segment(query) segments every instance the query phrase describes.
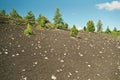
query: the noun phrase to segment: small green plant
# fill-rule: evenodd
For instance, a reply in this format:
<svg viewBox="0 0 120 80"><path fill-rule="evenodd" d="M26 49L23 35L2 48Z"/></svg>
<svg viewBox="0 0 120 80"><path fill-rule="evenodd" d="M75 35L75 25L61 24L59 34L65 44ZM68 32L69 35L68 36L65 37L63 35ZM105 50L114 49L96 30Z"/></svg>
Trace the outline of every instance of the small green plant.
<svg viewBox="0 0 120 80"><path fill-rule="evenodd" d="M30 25L31 24L28 24L26 29L24 30L24 34L28 35L32 35L34 32Z"/></svg>
<svg viewBox="0 0 120 80"><path fill-rule="evenodd" d="M70 35L74 37L76 37L78 35L78 31L75 25L74 24L70 31Z"/></svg>

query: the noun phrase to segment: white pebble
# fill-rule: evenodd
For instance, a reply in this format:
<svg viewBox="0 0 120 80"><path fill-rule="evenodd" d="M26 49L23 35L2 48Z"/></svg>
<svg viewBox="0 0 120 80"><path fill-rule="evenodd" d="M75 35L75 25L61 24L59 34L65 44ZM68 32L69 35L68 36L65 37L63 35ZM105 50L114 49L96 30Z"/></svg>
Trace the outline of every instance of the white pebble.
<svg viewBox="0 0 120 80"><path fill-rule="evenodd" d="M87 80L92 80L90 78Z"/></svg>
<svg viewBox="0 0 120 80"><path fill-rule="evenodd" d="M39 44L38 48L42 48Z"/></svg>
<svg viewBox="0 0 120 80"><path fill-rule="evenodd" d="M99 51L99 53L104 53L101 51Z"/></svg>
<svg viewBox="0 0 120 80"><path fill-rule="evenodd" d="M37 42L40 43L40 41Z"/></svg>
<svg viewBox="0 0 120 80"><path fill-rule="evenodd" d="M78 73L78 71L74 71L77 73Z"/></svg>
<svg viewBox="0 0 120 80"><path fill-rule="evenodd" d="M8 52L5 52L5 54L8 54Z"/></svg>
<svg viewBox="0 0 120 80"><path fill-rule="evenodd" d="M81 58L83 55L84 54L80 54Z"/></svg>
<svg viewBox="0 0 120 80"><path fill-rule="evenodd" d="M47 53L47 51L44 52Z"/></svg>
<svg viewBox="0 0 120 80"><path fill-rule="evenodd" d="M37 62L33 63L36 65L37 65Z"/></svg>
<svg viewBox="0 0 120 80"><path fill-rule="evenodd" d="M116 47L120 49L120 46Z"/></svg>
<svg viewBox="0 0 120 80"><path fill-rule="evenodd" d="M19 53L17 53L16 56L19 56Z"/></svg>
<svg viewBox="0 0 120 80"><path fill-rule="evenodd" d="M64 62L64 60L60 60L60 62Z"/></svg>
<svg viewBox="0 0 120 80"><path fill-rule="evenodd" d="M70 77L72 74L70 71L69 73Z"/></svg>
<svg viewBox="0 0 120 80"><path fill-rule="evenodd" d="M21 52L26 52L23 50L21 50Z"/></svg>
<svg viewBox="0 0 120 80"><path fill-rule="evenodd" d="M48 58L49 57L45 57L46 61Z"/></svg>
<svg viewBox="0 0 120 80"><path fill-rule="evenodd" d="M36 53L33 54L36 55Z"/></svg>
<svg viewBox="0 0 120 80"><path fill-rule="evenodd" d="M25 80L27 80L27 77L22 78Z"/></svg>
<svg viewBox="0 0 120 80"><path fill-rule="evenodd" d="M13 40L14 40L14 38L10 38Z"/></svg>
<svg viewBox="0 0 120 80"><path fill-rule="evenodd" d="M16 46L19 47L21 47L21 45Z"/></svg>
<svg viewBox="0 0 120 80"><path fill-rule="evenodd" d="M68 53L64 53L64 57L66 54Z"/></svg>
<svg viewBox="0 0 120 80"><path fill-rule="evenodd" d="M14 55L13 53L12 57L16 56Z"/></svg>
<svg viewBox="0 0 120 80"><path fill-rule="evenodd" d="M100 74L97 74L97 76L100 76Z"/></svg>
<svg viewBox="0 0 120 80"><path fill-rule="evenodd" d="M32 47L34 44L31 44Z"/></svg>
<svg viewBox="0 0 120 80"><path fill-rule="evenodd" d="M27 71L24 69L22 69L22 71Z"/></svg>
<svg viewBox="0 0 120 80"><path fill-rule="evenodd" d="M92 43L91 45L90 43L90 47L93 47Z"/></svg>
<svg viewBox="0 0 120 80"><path fill-rule="evenodd" d="M91 65L88 65L88 67L91 67Z"/></svg>
<svg viewBox="0 0 120 80"><path fill-rule="evenodd" d="M52 75L51 78L52 80L56 80L57 79L56 76Z"/></svg>

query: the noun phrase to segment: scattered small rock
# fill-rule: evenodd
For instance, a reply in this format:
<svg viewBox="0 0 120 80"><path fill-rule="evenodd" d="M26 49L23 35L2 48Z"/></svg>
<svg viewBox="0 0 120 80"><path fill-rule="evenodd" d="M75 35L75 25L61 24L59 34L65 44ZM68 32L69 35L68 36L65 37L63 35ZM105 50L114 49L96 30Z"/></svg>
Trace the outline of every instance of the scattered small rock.
<svg viewBox="0 0 120 80"><path fill-rule="evenodd" d="M21 45L16 46L19 47L21 47Z"/></svg>
<svg viewBox="0 0 120 80"><path fill-rule="evenodd" d="M45 57L46 61L48 58L49 57Z"/></svg>
<svg viewBox="0 0 120 80"><path fill-rule="evenodd" d="M56 80L58 78L54 75L52 75L51 78L52 80Z"/></svg>
<svg viewBox="0 0 120 80"><path fill-rule="evenodd" d="M14 53L12 56L13 57L15 57Z"/></svg>
<svg viewBox="0 0 120 80"><path fill-rule="evenodd" d="M74 71L77 73L78 73L78 71Z"/></svg>
<svg viewBox="0 0 120 80"><path fill-rule="evenodd" d="M14 40L13 36L11 39Z"/></svg>
<svg viewBox="0 0 120 80"><path fill-rule="evenodd" d="M17 53L16 56L19 56L19 53Z"/></svg>
<svg viewBox="0 0 120 80"><path fill-rule="evenodd" d="M26 52L23 50L21 50L21 52Z"/></svg>
<svg viewBox="0 0 120 80"><path fill-rule="evenodd" d="M27 70L26 69L22 69L23 72Z"/></svg>
<svg viewBox="0 0 120 80"><path fill-rule="evenodd" d="M63 63L64 61L65 60L61 60L59 61Z"/></svg>
<svg viewBox="0 0 120 80"><path fill-rule="evenodd" d="M64 53L64 56L68 55L66 54L68 53Z"/></svg>
<svg viewBox="0 0 120 80"><path fill-rule="evenodd" d="M9 52L5 52L6 56L8 53Z"/></svg>
<svg viewBox="0 0 120 80"><path fill-rule="evenodd" d="M100 76L100 74L97 74L97 76Z"/></svg>
<svg viewBox="0 0 120 80"><path fill-rule="evenodd" d="M38 45L40 42L41 41L38 41Z"/></svg>
<svg viewBox="0 0 120 80"><path fill-rule="evenodd" d="M37 62L33 63L36 65L39 63Z"/></svg>
<svg viewBox="0 0 120 80"><path fill-rule="evenodd" d="M104 53L101 51L99 51L99 53Z"/></svg>
<svg viewBox="0 0 120 80"><path fill-rule="evenodd" d="M44 52L47 53L47 51Z"/></svg>
<svg viewBox="0 0 120 80"><path fill-rule="evenodd" d="M92 80L90 78L87 80Z"/></svg>
<svg viewBox="0 0 120 80"><path fill-rule="evenodd" d="M88 65L88 67L91 67L91 65Z"/></svg>

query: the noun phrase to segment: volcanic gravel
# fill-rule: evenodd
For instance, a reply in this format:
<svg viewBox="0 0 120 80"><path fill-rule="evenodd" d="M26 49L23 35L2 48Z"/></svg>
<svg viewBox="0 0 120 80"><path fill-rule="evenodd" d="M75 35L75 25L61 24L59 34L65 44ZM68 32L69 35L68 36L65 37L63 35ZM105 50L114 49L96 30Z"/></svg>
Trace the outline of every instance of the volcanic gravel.
<svg viewBox="0 0 120 80"><path fill-rule="evenodd" d="M105 34L99 33L95 33L79 32L79 36L76 38L74 38L69 35L69 31L61 30L38 30L34 28L35 34L30 36L27 36L23 34L23 32L26 27L24 26L19 26L4 24L3 26L1 23L0 28L0 80L118 80L118 79L120 75L120 70L119 72L118 68L120 65L120 41L118 41L111 37Z"/></svg>

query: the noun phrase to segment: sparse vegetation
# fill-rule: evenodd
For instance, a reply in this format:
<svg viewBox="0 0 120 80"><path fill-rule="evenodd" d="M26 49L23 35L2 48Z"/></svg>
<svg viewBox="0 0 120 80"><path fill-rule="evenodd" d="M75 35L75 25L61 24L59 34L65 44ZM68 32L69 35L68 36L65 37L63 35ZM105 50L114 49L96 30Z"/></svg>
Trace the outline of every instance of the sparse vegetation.
<svg viewBox="0 0 120 80"><path fill-rule="evenodd" d="M54 29L69 30L69 26L67 22L66 24L62 18L62 14L61 16L60 9L58 8L56 9L55 14L53 20L55 22L51 23L49 20L49 19L41 14L39 15L37 19L35 19L35 17L32 11L29 11L26 16L27 17L23 17L19 15L17 11L13 8L9 14L7 14L5 10L0 10L0 23L14 24L17 25L25 25L29 23L29 25L32 25L28 28L31 28L31 26L36 26L36 29ZM118 30L117 30L116 26L113 30L113 31L110 30L108 26L104 32L103 32L102 25L103 25L101 20L98 20L96 27L97 30L95 30L94 20L93 22L93 20L89 20L86 25L86 26L83 27L83 30L87 32L101 32L108 34L109 34L115 37L115 38L120 40L120 31ZM70 31L70 35L75 37L78 33L78 31L75 25L74 24L75 28L74 26ZM32 32L28 33L30 32L26 30L26 32L24 33L31 34L32 34Z"/></svg>
<svg viewBox="0 0 120 80"><path fill-rule="evenodd" d="M89 20L86 25L87 26L86 31L89 32L94 32L95 30L94 22L91 20Z"/></svg>
<svg viewBox="0 0 120 80"><path fill-rule="evenodd" d="M102 32L102 24L101 20L98 20L97 25L97 32Z"/></svg>
<svg viewBox="0 0 120 80"><path fill-rule="evenodd" d="M24 31L24 34L28 35L32 35L34 33L33 29L32 29L30 24L28 22L27 27Z"/></svg>
<svg viewBox="0 0 120 80"><path fill-rule="evenodd" d="M37 20L39 27L41 27L41 29L47 29L51 26L46 25L50 23L50 22L46 17L41 14L40 14Z"/></svg>
<svg viewBox="0 0 120 80"><path fill-rule="evenodd" d="M76 37L78 35L78 31L75 25L74 24L70 31L70 35L74 37Z"/></svg>
<svg viewBox="0 0 120 80"><path fill-rule="evenodd" d="M30 10L25 18L26 24L30 23L28 24L33 25L35 24L35 17L32 11L31 12Z"/></svg>
<svg viewBox="0 0 120 80"><path fill-rule="evenodd" d="M109 33L107 34L111 33L111 31L108 26L105 32L105 33Z"/></svg>

